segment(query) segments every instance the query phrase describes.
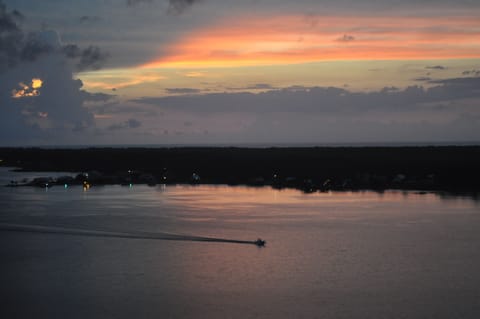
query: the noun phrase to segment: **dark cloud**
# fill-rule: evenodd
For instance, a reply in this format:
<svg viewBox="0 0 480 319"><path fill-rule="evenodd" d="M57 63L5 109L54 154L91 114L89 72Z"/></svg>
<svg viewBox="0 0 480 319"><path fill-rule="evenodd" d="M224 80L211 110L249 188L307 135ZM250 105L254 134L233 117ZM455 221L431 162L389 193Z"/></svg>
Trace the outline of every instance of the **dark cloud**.
<svg viewBox="0 0 480 319"><path fill-rule="evenodd" d="M19 65L0 74L0 81L2 85L0 92L0 104L6 107L0 119L0 144L9 143L14 138L16 143L31 143L36 140L44 141L51 140L60 141L75 132L82 132L94 126L93 114L84 107L84 103L90 98L86 92L82 90L83 82L73 79L72 69L68 67L64 57L59 54L51 54L40 57L37 61ZM14 98L11 92L24 85L33 86L33 78L42 79L42 86L36 89L37 95ZM19 131L23 134L18 135Z"/></svg>
<svg viewBox="0 0 480 319"><path fill-rule="evenodd" d="M91 93L86 91L82 91L82 95L84 99L84 101L93 102L106 102L110 101L116 97L116 95L107 94L103 93Z"/></svg>
<svg viewBox="0 0 480 319"><path fill-rule="evenodd" d="M344 34L343 36L337 39L337 41L342 42L351 42L355 40L355 37L354 37L350 35Z"/></svg>
<svg viewBox="0 0 480 319"><path fill-rule="evenodd" d="M168 121L155 120L150 122L146 117L142 127L159 126L170 132L169 138L170 142L205 143L206 136L201 132L208 130L208 143L267 143L277 142L290 143L309 142L316 143L349 142L462 141L478 139L480 132L480 111L478 105L480 98L480 78L464 78L429 81L428 88L416 85L403 88L389 87L369 92L357 92L343 88L329 87L311 87L299 86L265 91L260 93L242 92L216 93L197 95L182 95L163 97L137 99L128 103L155 109L166 114ZM179 135L175 133L180 131L185 134Z"/></svg>
<svg viewBox="0 0 480 319"><path fill-rule="evenodd" d="M21 28L19 22L25 18L18 10L8 11L6 6L0 0L0 72L5 71L7 68L12 67L22 62L31 62L43 55L53 53L58 43L58 35L53 31L46 31L25 33Z"/></svg>
<svg viewBox="0 0 480 319"><path fill-rule="evenodd" d="M166 88L165 91L169 94L197 94L201 92L201 90L192 88Z"/></svg>
<svg viewBox="0 0 480 319"><path fill-rule="evenodd" d="M113 124L107 127L107 130L112 131L121 130L126 128L127 126L126 127L125 123L121 123L117 124Z"/></svg>
<svg viewBox="0 0 480 319"><path fill-rule="evenodd" d="M79 18L79 22L83 24L83 23L88 24L95 23L101 20L100 17L96 16L92 16L84 15Z"/></svg>
<svg viewBox="0 0 480 319"><path fill-rule="evenodd" d="M58 35L53 31L45 31L41 33L32 33L28 34L24 42L20 52L20 60L25 61L34 61L40 56L54 52L58 43Z"/></svg>
<svg viewBox="0 0 480 319"><path fill-rule="evenodd" d="M71 59L80 57L82 54L81 49L76 45L71 44L63 46L62 50L66 57Z"/></svg>
<svg viewBox="0 0 480 319"><path fill-rule="evenodd" d="M163 115L162 113L155 109L155 107L144 105L140 105L128 103L121 102L112 98L106 101L92 101L95 102L104 102L102 103L95 103L88 106L89 110L96 114L112 114L117 115L122 117L122 118L133 114L144 117L152 118Z"/></svg>
<svg viewBox="0 0 480 319"><path fill-rule="evenodd" d="M17 10L17 14L8 11L5 5L0 1L0 73L8 67L10 67L16 64L21 50L21 44L23 40L23 33L20 29L18 25L18 20L17 16L21 15Z"/></svg>
<svg viewBox="0 0 480 319"><path fill-rule="evenodd" d="M246 89L255 89L270 90L275 88L271 85L266 83L258 83L251 86L246 87Z"/></svg>
<svg viewBox="0 0 480 319"><path fill-rule="evenodd" d="M127 6L134 6L141 3L150 3L154 0L127 0Z"/></svg>
<svg viewBox="0 0 480 319"><path fill-rule="evenodd" d="M190 7L194 4L199 2L202 0L169 0L168 13L171 14L177 15L183 13L186 9Z"/></svg>
<svg viewBox="0 0 480 319"><path fill-rule="evenodd" d="M430 88L426 88L419 86L411 86L402 90L394 87L386 87L378 91L370 92L353 92L342 88L328 87L300 87L272 90L256 94L247 92L231 93L219 93L191 96L147 97L134 100L133 102L157 106L163 109L200 113L243 112L260 113L285 112L347 114L362 114L369 111L402 112L414 110L424 104L471 98L480 98L480 78L459 78L433 81L428 82L437 85Z"/></svg>
<svg viewBox="0 0 480 319"><path fill-rule="evenodd" d="M446 70L447 68L447 67L440 65L437 65L433 66L426 66L425 69L440 70Z"/></svg>
<svg viewBox="0 0 480 319"><path fill-rule="evenodd" d="M4 4L0 1L0 72L4 71L8 68L26 62L33 62L42 56L54 54L58 52L64 53L67 58L76 60L76 68L80 71L91 69L99 69L107 59L109 55L103 52L97 46L90 46L83 49L74 44L67 45L62 47L58 34L52 30L46 30L38 32L24 32L18 23L24 17L21 13L15 10L9 12Z"/></svg>
<svg viewBox="0 0 480 319"><path fill-rule="evenodd" d="M466 94L465 98L466 97L470 97L472 93L476 94L480 94L480 77L470 77L466 78L454 78L438 80L433 80L429 83L438 84L442 84L442 88L454 89L458 89L460 93Z"/></svg>
<svg viewBox="0 0 480 319"><path fill-rule="evenodd" d="M80 59L76 67L80 70L85 70L90 69L97 70L101 68L103 64L106 60L108 58L109 54L101 51L99 47L95 46L90 46L85 49L83 49L81 54Z"/></svg>
<svg viewBox="0 0 480 319"><path fill-rule="evenodd" d="M129 119L127 122L129 128L137 128L141 126L141 122L135 119Z"/></svg>
<svg viewBox="0 0 480 319"><path fill-rule="evenodd" d="M97 70L101 68L109 56L109 54L102 52L100 48L96 46L90 46L84 49L81 48L74 44L71 44L63 46L62 50L66 57L78 61L76 66L79 71L89 70L87 69Z"/></svg>
<svg viewBox="0 0 480 319"><path fill-rule="evenodd" d="M14 17L19 20L23 20L24 19L24 15L20 12L15 9L11 12L11 13L13 17Z"/></svg>
<svg viewBox="0 0 480 319"><path fill-rule="evenodd" d="M306 86L297 85L293 85L283 89L283 90L292 91L306 91L310 88Z"/></svg>
<svg viewBox="0 0 480 319"><path fill-rule="evenodd" d="M230 90L231 91L240 91L259 90L271 90L278 89L278 88L266 83L259 83L251 85L240 87L227 87L226 89Z"/></svg>
<svg viewBox="0 0 480 319"><path fill-rule="evenodd" d="M33 144L37 143L44 144L54 141L58 143L67 143L95 127L93 114L85 107L85 103L104 103L114 97L104 94L92 94L82 89L83 85L82 81L74 78L75 69L71 63L72 59L77 59L80 68L98 68L104 57L96 47L81 49L74 45L69 52L65 52L57 32L50 30L31 32L24 31L19 21L23 16L19 11L8 11L5 5L0 1L0 104L2 108L2 115L0 119L0 144L4 145Z"/></svg>
<svg viewBox="0 0 480 319"><path fill-rule="evenodd" d="M392 86L388 87L385 87L380 90L380 93L386 93L399 92L400 90L399 88Z"/></svg>
<svg viewBox="0 0 480 319"><path fill-rule="evenodd" d="M15 31L19 30L17 23L19 20L23 19L23 15L19 12L15 10L8 12L6 6L2 3L4 2L0 1L0 33Z"/></svg>
<svg viewBox="0 0 480 319"><path fill-rule="evenodd" d="M418 78L414 78L413 81L423 82L427 81L431 81L432 79L429 77L416 77Z"/></svg>
<svg viewBox="0 0 480 319"><path fill-rule="evenodd" d="M480 70L476 70L474 69L472 70L467 70L462 72L462 75L469 75L476 76L480 76Z"/></svg>
<svg viewBox="0 0 480 319"><path fill-rule="evenodd" d="M139 121L135 119L131 118L124 122L116 124L113 124L108 127L107 126L107 130L113 131L117 130L130 129L134 129L140 127L142 123Z"/></svg>

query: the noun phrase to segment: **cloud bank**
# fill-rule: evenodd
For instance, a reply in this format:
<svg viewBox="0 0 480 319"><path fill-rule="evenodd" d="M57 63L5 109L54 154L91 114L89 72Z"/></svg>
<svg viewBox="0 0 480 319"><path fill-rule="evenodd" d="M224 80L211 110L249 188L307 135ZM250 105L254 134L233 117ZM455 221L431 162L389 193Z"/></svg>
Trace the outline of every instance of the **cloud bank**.
<svg viewBox="0 0 480 319"><path fill-rule="evenodd" d="M83 85L82 80L74 79L74 72L78 70L93 69L99 68L106 57L97 47L82 49L75 45L63 45L57 33L53 30L47 31L25 32L22 28L21 23L24 18L23 14L15 10L9 11L4 4L0 1L0 84L0 106L1 110L0 125L0 143L4 145L19 143L29 144L46 143L50 140L60 141L77 135L94 126L93 115L84 107L84 103L96 97L81 89Z"/></svg>
<svg viewBox="0 0 480 319"><path fill-rule="evenodd" d="M267 89L261 93L242 92L168 96L155 98L147 97L136 99L130 102L155 108L170 118L180 116L194 124L184 128L181 140L187 142L193 141L208 130L208 140L221 143L286 143L309 142L313 143L350 142L390 142L449 141L478 141L480 136L480 110L478 106L480 102L480 78L473 77L429 81L430 87L412 86L402 89L387 87L377 91L367 92L356 92L334 87L304 87L298 86L280 89Z"/></svg>
<svg viewBox="0 0 480 319"><path fill-rule="evenodd" d="M200 95L191 95L196 92L189 89L169 89L168 93L184 93L189 95L161 97L146 97L133 100L134 102L153 105L163 109L180 110L191 112L199 112L204 114L220 112L243 112L262 113L279 112L312 113L322 114L326 113L343 114L364 114L371 111L403 112L422 109L426 105L472 98L480 98L480 78L475 76L470 78L456 78L440 80L430 80L429 82L436 85L427 89L421 86L410 86L402 90L390 87L386 87L378 91L368 92L353 92L343 88L329 87L307 87L295 86L282 89L272 89L258 94L246 92L232 93L219 93ZM255 86L249 86L244 89L259 88L267 89L272 87L266 84Z"/></svg>

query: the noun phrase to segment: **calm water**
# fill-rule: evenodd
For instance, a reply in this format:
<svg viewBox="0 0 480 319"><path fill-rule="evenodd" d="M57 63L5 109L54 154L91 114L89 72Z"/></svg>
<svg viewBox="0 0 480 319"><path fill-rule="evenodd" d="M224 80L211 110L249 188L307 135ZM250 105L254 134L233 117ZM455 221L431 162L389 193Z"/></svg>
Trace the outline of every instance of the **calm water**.
<svg viewBox="0 0 480 319"><path fill-rule="evenodd" d="M132 187L109 186L92 188L85 192L79 187L42 189L34 188L0 188L0 223L8 223L130 231L146 231L252 240L260 237L267 240L267 248L236 244L111 238L50 234L0 231L0 318L373 318L480 318L480 204L472 199L406 192L357 192L304 194L293 190L218 186ZM1 169L0 181L12 179L12 173Z"/></svg>

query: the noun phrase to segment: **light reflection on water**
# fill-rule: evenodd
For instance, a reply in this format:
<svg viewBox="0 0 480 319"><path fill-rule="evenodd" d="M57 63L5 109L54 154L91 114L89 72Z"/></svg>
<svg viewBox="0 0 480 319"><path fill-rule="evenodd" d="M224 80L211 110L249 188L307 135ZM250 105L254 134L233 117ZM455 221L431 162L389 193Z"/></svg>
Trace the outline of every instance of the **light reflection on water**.
<svg viewBox="0 0 480 319"><path fill-rule="evenodd" d="M433 193L421 194L413 192L347 192L304 194L295 190L218 186L163 186L151 187L135 185L131 188L118 186L93 187L85 193L80 187L42 189L32 188L0 188L0 222L77 227L95 229L161 231L182 234L252 240L261 237L268 241L265 249L249 245L101 238L47 234L0 232L1 280L0 296L5 304L0 311L1 317L138 318L369 318L454 318L478 318L480 311L478 300L480 293L480 214L478 202L465 198L445 199Z"/></svg>

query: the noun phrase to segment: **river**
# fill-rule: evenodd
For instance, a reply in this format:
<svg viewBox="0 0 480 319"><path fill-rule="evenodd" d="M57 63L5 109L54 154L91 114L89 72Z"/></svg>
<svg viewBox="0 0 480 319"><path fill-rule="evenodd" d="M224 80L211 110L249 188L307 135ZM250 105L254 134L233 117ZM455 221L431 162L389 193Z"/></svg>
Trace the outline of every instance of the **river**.
<svg viewBox="0 0 480 319"><path fill-rule="evenodd" d="M247 244L109 237L41 232L0 230L0 297L2 301L1 318L355 318L480 318L480 203L472 198L429 193L390 191L382 192L337 192L305 194L296 190L278 190L267 187L193 186L131 186L97 186L86 190L79 186L43 188L23 187L0 187L0 224L36 226L115 232L146 232L252 241L260 237L267 241L265 248ZM2 167L0 181L52 174L13 173Z"/></svg>

